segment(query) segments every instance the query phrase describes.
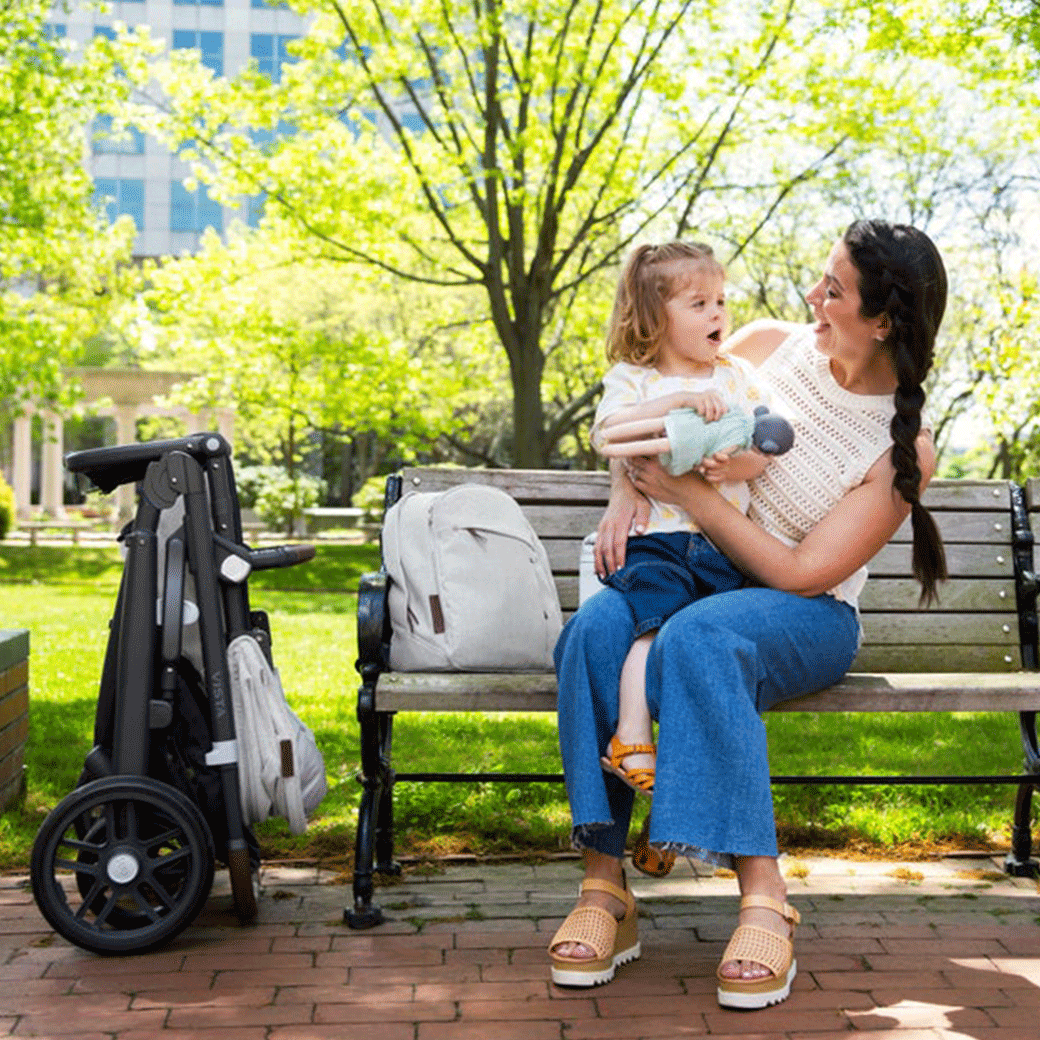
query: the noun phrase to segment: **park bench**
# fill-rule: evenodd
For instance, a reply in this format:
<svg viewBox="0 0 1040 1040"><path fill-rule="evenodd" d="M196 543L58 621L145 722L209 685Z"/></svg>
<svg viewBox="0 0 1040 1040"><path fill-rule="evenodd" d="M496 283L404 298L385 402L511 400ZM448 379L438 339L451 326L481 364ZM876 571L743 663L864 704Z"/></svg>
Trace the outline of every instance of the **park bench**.
<svg viewBox="0 0 1040 1040"><path fill-rule="evenodd" d="M80 532L91 529L93 525L90 521L70 518L60 519L25 520L17 520L17 527L28 533L31 547L36 547L40 532L46 532L52 534L69 532L73 545L78 545Z"/></svg>
<svg viewBox="0 0 1040 1040"><path fill-rule="evenodd" d="M871 577L861 598L865 640L849 676L832 688L788 701L775 710L808 712L1005 711L1018 713L1025 758L1024 773L998 777L773 777L775 783L1017 783L1012 849L1004 866L1013 875L1035 874L1039 864L1031 857L1031 795L1040 778L1040 759L1035 724L1040 698L1036 601L1039 581L1033 572L1033 538L1029 519L1040 509L1040 479L1021 486L1004 481L935 480L925 498L945 540L950 580L941 587L939 603L919 607L919 587L912 575L909 520L870 564ZM400 870L393 860L393 789L395 781L493 781L562 780L559 775L395 773L391 759L392 720L396 712L446 712L555 711L556 685L553 672L499 673L392 672L387 666L390 629L386 606L387 575L381 571L361 578L357 615L360 683L358 695L363 793L358 820L352 908L343 917L355 929L381 923L381 910L372 903L373 871L389 876ZM597 526L608 498L608 474L589 472L415 468L387 478L387 506L407 490L439 491L462 482L488 483L509 492L522 507L548 551L565 619L577 608L582 539Z"/></svg>

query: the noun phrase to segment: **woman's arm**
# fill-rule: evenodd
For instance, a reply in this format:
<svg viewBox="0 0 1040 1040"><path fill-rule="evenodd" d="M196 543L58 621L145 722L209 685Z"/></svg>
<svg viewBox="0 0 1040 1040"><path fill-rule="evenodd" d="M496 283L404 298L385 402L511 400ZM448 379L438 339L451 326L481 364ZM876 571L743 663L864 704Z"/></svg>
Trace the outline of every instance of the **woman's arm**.
<svg viewBox="0 0 1040 1040"><path fill-rule="evenodd" d="M610 459L611 487L610 500L598 526L594 558L596 573L602 578L624 565L628 535L634 524L637 532L643 530L649 519L650 507L648 500L634 488L626 473L624 464L619 459Z"/></svg>
<svg viewBox="0 0 1040 1040"><path fill-rule="evenodd" d="M656 499L679 504L692 516L706 536L740 569L766 586L806 596L815 596L836 586L869 561L886 544L910 512L910 507L892 487L894 471L888 451L873 464L862 484L850 490L799 544L789 547L726 502L706 481L689 475L673 479L655 460L639 459L632 466L632 483L637 490ZM935 451L930 435L922 432L917 439L918 459L922 474L922 492L935 471Z"/></svg>

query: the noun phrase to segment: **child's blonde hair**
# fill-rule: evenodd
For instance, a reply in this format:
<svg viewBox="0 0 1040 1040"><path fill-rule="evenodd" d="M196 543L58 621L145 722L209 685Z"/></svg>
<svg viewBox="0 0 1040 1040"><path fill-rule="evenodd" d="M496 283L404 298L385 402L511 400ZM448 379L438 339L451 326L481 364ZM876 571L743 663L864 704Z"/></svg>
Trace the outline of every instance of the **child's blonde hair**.
<svg viewBox="0 0 1040 1040"><path fill-rule="evenodd" d="M636 365L649 366L655 363L667 326L665 303L685 287L697 274L714 278L725 278L725 272L709 245L696 242L673 241L659 245L643 245L634 249L627 258L619 280L607 336L606 351L608 360L612 362L624 361Z"/></svg>

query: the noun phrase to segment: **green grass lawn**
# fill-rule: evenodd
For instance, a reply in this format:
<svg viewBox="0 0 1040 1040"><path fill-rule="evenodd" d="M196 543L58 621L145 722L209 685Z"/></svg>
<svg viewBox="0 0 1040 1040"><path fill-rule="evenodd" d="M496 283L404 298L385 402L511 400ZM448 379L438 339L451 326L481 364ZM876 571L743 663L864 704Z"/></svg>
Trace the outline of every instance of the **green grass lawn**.
<svg viewBox="0 0 1040 1040"><path fill-rule="evenodd" d="M0 867L25 866L34 833L47 812L74 787L91 742L98 678L121 566L115 549L0 546L0 627L28 628L31 633L30 689L31 708L26 801L0 815ZM379 565L374 546L320 546L315 561L300 567L257 574L250 582L252 604L270 615L275 655L289 701L315 732L326 761L330 790L305 836L293 837L279 820L258 827L265 856L312 856L343 862L351 856L358 798L354 597L358 575ZM1016 718L1008 715L965 713L879 715L779 714L767 717L773 774L977 774L1017 772L1021 757ZM883 849L912 844L1006 842L1012 811L1014 787L945 785L937 787L776 786L775 799L783 846ZM401 783L394 801L399 851L404 854L542 852L568 847L569 815L561 784L431 784ZM399 771L559 771L554 716L531 714L401 715L394 723L394 764Z"/></svg>

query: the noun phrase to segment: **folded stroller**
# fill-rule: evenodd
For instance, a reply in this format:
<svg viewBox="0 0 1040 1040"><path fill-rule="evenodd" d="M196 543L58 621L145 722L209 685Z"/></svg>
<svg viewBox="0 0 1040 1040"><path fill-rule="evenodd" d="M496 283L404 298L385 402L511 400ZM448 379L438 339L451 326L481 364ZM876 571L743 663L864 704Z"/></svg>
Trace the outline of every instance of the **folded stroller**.
<svg viewBox="0 0 1040 1040"><path fill-rule="evenodd" d="M213 882L215 859L227 864L236 914L245 921L256 917L257 844L242 810L229 646L243 637L255 640L273 673L267 615L250 609L246 580L253 570L294 565L314 557L313 546L295 545L253 549L244 544L228 442L216 433L201 433L190 437L74 452L66 457L66 466L106 492L131 481L137 483L137 515L121 532L125 562L102 671L92 748L77 786L47 817L34 840L31 867L33 894L44 917L59 934L80 947L104 954L129 954L157 948L188 926L204 905Z"/></svg>

